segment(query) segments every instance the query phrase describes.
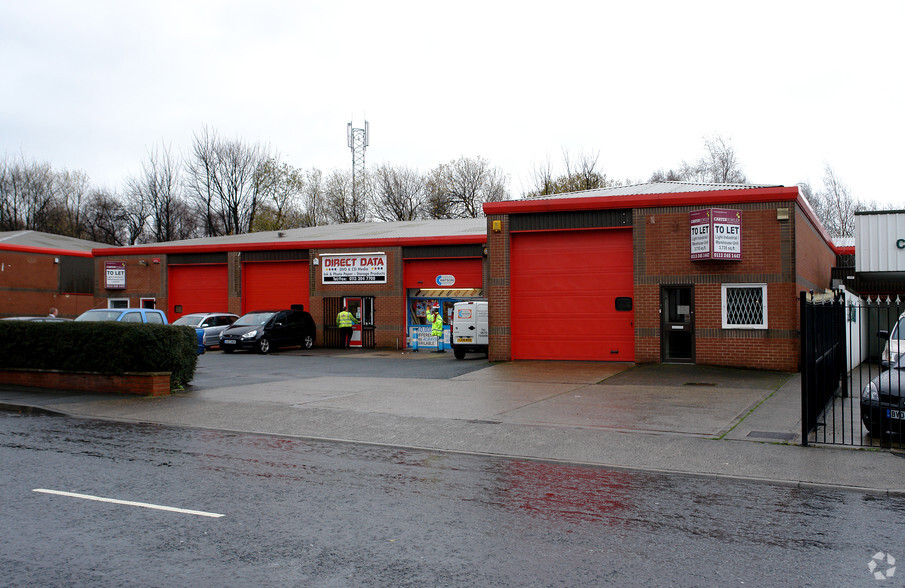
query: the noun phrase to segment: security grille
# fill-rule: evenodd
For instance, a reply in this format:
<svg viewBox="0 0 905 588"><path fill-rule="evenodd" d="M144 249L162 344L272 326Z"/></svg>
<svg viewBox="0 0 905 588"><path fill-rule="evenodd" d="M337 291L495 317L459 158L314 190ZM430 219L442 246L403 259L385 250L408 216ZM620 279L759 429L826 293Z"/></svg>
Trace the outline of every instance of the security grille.
<svg viewBox="0 0 905 588"><path fill-rule="evenodd" d="M761 286L755 287L726 287L726 324L734 326L751 326L764 324L764 291Z"/></svg>

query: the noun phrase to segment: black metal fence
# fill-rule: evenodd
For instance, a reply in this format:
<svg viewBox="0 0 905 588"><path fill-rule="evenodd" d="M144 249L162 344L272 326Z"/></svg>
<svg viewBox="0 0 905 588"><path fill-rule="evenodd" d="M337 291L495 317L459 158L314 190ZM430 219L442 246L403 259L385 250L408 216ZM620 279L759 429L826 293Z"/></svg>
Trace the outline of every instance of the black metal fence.
<svg viewBox="0 0 905 588"><path fill-rule="evenodd" d="M802 445L810 443L902 448L905 429L905 405L897 391L905 388L905 370L887 369L890 359L895 360L896 353L905 351L905 319L900 319L905 308L905 301L886 297L864 299L840 291L829 297L818 299L803 292L800 300L802 389L801 394Z"/></svg>

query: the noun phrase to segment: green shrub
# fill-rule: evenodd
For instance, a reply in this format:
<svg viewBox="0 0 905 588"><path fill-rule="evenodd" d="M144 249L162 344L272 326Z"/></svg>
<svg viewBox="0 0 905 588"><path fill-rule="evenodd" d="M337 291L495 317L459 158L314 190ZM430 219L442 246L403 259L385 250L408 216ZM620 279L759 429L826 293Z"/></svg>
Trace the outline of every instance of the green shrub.
<svg viewBox="0 0 905 588"><path fill-rule="evenodd" d="M197 364L198 339L194 328L181 326L108 322L64 322L0 321L0 368L38 369L119 374L130 372L171 372L171 388L176 389L183 387L192 380Z"/></svg>

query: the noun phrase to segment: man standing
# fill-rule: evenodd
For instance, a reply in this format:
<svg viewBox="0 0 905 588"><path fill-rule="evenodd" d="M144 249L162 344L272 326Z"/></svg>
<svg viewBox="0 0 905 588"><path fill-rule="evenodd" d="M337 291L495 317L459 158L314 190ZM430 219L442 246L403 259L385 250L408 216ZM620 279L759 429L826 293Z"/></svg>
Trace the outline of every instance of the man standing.
<svg viewBox="0 0 905 588"><path fill-rule="evenodd" d="M50 307L48 318L56 318L58 314L58 309L54 307Z"/></svg>
<svg viewBox="0 0 905 588"><path fill-rule="evenodd" d="M347 307L344 306L341 312L337 316L336 322L340 332L342 349L349 348L352 336L353 328L353 324L357 323L353 315L349 312Z"/></svg>
<svg viewBox="0 0 905 588"><path fill-rule="evenodd" d="M439 306L434 306L431 322L431 337L437 337L438 342L437 351L442 352L443 348L442 340L443 336L443 321L439 311Z"/></svg>

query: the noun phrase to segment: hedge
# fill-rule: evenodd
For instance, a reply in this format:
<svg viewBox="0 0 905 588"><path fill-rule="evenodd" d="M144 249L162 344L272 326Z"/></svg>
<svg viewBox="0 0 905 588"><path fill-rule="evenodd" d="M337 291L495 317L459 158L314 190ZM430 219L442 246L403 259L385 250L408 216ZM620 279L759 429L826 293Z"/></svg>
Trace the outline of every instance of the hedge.
<svg viewBox="0 0 905 588"><path fill-rule="evenodd" d="M106 322L50 322L4 320L0 322L0 368L47 370L106 373L119 375L129 372L171 372L171 388L181 389L192 380L197 364L198 336L193 328L184 326Z"/></svg>

